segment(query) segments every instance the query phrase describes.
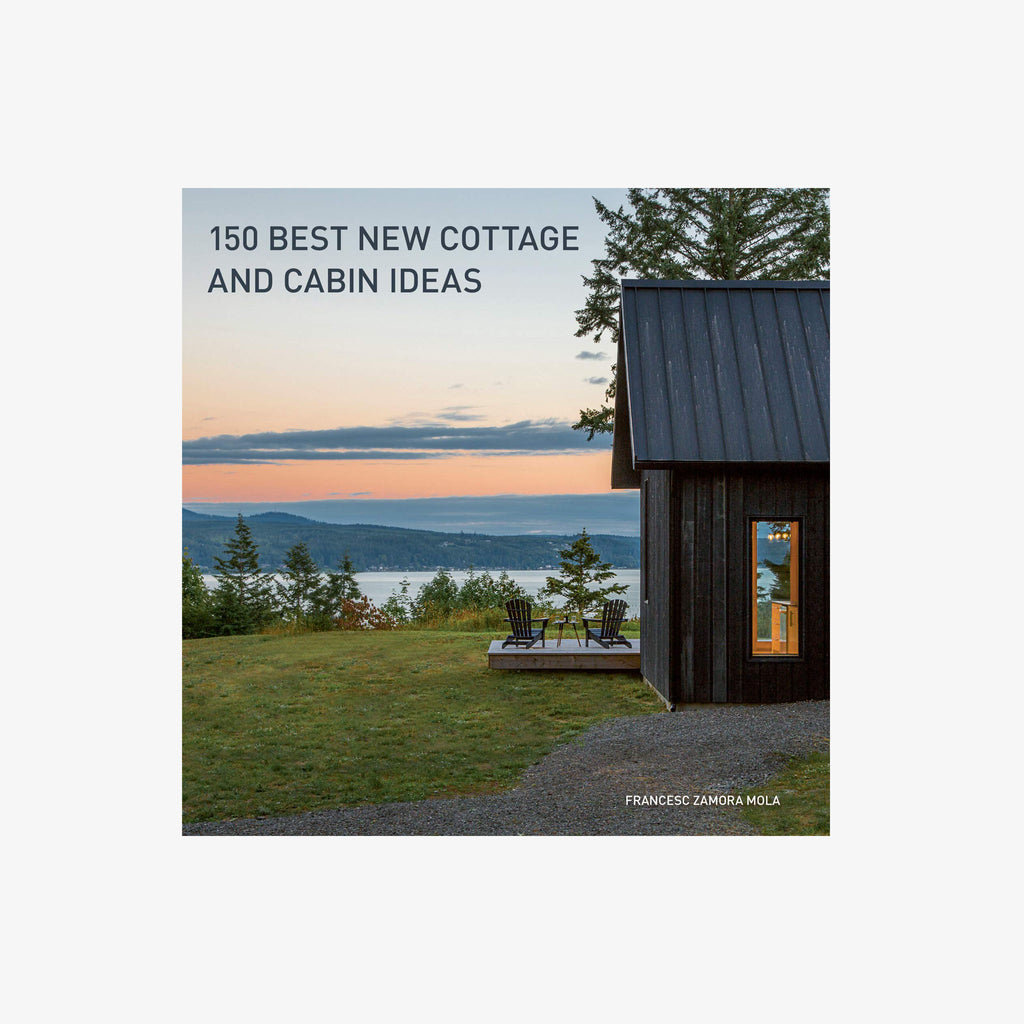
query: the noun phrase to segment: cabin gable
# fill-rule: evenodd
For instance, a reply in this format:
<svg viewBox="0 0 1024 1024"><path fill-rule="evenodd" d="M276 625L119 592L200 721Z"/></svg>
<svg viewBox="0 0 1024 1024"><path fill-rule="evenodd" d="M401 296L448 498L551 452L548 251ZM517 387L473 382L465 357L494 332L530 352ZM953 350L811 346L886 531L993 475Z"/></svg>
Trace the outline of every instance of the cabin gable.
<svg viewBox="0 0 1024 1024"><path fill-rule="evenodd" d="M623 282L614 442L611 486L641 489L641 672L667 703L777 702L826 698L829 692L828 509L829 493L828 282Z"/></svg>

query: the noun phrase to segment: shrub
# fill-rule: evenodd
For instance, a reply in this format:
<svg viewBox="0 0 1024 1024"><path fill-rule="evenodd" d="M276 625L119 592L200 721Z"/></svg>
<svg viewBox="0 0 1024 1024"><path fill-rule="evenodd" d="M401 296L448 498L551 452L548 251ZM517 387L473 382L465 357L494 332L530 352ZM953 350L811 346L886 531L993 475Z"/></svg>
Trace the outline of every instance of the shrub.
<svg viewBox="0 0 1024 1024"><path fill-rule="evenodd" d="M507 631L507 624L503 621L506 614L504 607L484 609L457 609L448 616L430 615L411 620L401 628L408 630L422 630L445 629L469 632L497 632L503 630Z"/></svg>
<svg viewBox="0 0 1024 1024"><path fill-rule="evenodd" d="M392 593L381 607L382 611L397 624L406 624L412 619L412 606L413 602L408 593L410 583L405 577L402 581L399 593Z"/></svg>
<svg viewBox="0 0 1024 1024"><path fill-rule="evenodd" d="M515 599L531 600L529 596L523 588L508 576L504 569L496 581L486 570L478 576L471 567L467 578L458 592L456 607L462 610L474 610L503 609L506 602Z"/></svg>
<svg viewBox="0 0 1024 1024"><path fill-rule="evenodd" d="M217 636L219 631L212 607L209 602L203 604L183 602L182 609L182 639L193 639Z"/></svg>
<svg viewBox="0 0 1024 1024"><path fill-rule="evenodd" d="M447 620L458 604L459 588L447 570L439 569L434 578L422 586L412 604L411 611L414 618Z"/></svg>
<svg viewBox="0 0 1024 1024"><path fill-rule="evenodd" d="M407 618L403 620L412 628L458 628L472 630L500 630L503 626L506 602L513 599L532 600L526 591L503 570L496 580L487 570L478 574L471 568L461 589L447 570L439 570L433 579L421 587L414 601L410 603ZM396 599L394 594L389 602Z"/></svg>
<svg viewBox="0 0 1024 1024"><path fill-rule="evenodd" d="M343 630L361 630L365 629L388 630L397 628L399 623L382 608L378 608L365 595L358 598L348 598L340 600L340 611L334 622L335 628Z"/></svg>

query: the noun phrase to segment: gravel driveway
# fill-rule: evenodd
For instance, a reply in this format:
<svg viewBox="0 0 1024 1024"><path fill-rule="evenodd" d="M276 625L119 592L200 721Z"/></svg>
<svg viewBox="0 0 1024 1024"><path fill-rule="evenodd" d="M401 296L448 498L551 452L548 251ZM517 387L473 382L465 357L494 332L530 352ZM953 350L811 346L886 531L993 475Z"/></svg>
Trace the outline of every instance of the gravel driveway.
<svg viewBox="0 0 1024 1024"><path fill-rule="evenodd" d="M674 713L617 718L597 725L576 740L559 747L526 771L518 788L501 794L384 804L305 813L289 817L234 820L183 826L184 835L647 835L678 834L701 835L752 834L754 830L731 808L694 802L694 797L724 794L759 785L779 771L787 758L826 747L829 733L829 701L768 705L689 705ZM673 803L657 805L627 804L627 796L667 796ZM689 797L689 805L677 803L676 798Z"/></svg>

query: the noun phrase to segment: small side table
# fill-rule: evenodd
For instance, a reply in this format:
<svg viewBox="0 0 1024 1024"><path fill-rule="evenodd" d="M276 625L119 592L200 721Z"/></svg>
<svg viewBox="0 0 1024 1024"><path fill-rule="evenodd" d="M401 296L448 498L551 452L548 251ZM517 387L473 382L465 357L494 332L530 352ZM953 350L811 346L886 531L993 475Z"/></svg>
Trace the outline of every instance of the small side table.
<svg viewBox="0 0 1024 1024"><path fill-rule="evenodd" d="M560 646L563 636L563 629L568 626L572 626L578 646L582 646L578 632L578 623L574 620L556 620L555 625L559 626L556 647Z"/></svg>

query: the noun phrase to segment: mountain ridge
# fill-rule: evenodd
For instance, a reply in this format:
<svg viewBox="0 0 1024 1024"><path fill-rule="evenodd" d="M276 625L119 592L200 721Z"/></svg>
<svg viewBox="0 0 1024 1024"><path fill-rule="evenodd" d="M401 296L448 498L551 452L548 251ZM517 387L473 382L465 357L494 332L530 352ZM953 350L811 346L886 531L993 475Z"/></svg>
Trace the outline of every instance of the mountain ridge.
<svg viewBox="0 0 1024 1024"><path fill-rule="evenodd" d="M507 535L439 531L375 525L323 523L290 513L264 512L242 517L249 527L259 551L261 566L270 572L281 568L287 549L303 541L320 568L334 568L348 552L356 571L421 571L442 568L454 570L544 569L558 567L558 549L568 546L579 533ZM216 557L224 557L224 546L233 534L237 517L197 513L182 508L183 548L203 571L213 571ZM593 534L591 540L602 559L623 570L639 567L639 538L613 534Z"/></svg>
<svg viewBox="0 0 1024 1024"><path fill-rule="evenodd" d="M182 502L192 513L235 518L240 511L246 517L265 512L294 514L321 523L377 525L442 532L477 532L489 535L563 535L587 527L589 533L632 537L639 535L639 491L617 490L605 493L579 494L503 495L381 499L368 497L266 502Z"/></svg>

